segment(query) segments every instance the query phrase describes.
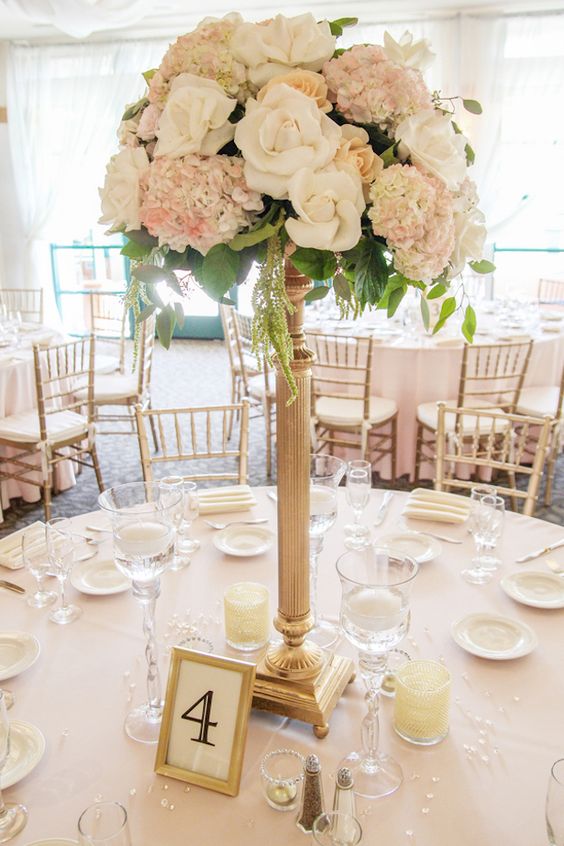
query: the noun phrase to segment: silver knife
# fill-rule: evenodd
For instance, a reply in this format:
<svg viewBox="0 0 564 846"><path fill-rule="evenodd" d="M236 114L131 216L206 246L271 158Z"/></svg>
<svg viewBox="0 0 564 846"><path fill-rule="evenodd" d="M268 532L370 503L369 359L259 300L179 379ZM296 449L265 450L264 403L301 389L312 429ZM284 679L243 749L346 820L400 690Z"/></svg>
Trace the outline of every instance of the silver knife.
<svg viewBox="0 0 564 846"><path fill-rule="evenodd" d="M528 554L519 558L515 559L515 563L524 563L539 557L560 547L564 545L564 539L562 539L546 547Z"/></svg>
<svg viewBox="0 0 564 846"><path fill-rule="evenodd" d="M386 491L375 518L374 522L374 526L379 526L384 520L386 516L389 504L393 496L393 491Z"/></svg>
<svg viewBox="0 0 564 846"><path fill-rule="evenodd" d="M25 589L21 586L15 583L5 580L0 580L0 588L4 588L10 590L20 594L25 594Z"/></svg>

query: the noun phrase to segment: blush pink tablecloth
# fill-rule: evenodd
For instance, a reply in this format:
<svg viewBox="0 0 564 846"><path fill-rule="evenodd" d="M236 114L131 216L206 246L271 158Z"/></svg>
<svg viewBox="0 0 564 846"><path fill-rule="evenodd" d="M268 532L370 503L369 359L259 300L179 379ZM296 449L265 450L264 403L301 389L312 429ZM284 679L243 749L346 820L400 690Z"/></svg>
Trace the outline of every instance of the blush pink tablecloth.
<svg viewBox="0 0 564 846"><path fill-rule="evenodd" d="M128 709L144 697L144 666L140 611L129 592L109 597L83 595L70 588L71 600L83 606L83 617L63 628L47 621L48 611L30 609L18 595L0 591L0 629L34 632L42 646L36 665L3 685L14 691L17 702L9 715L35 724L43 731L48 745L43 759L25 779L5 792L7 799L25 802L29 809L28 828L12 842L20 846L48 837L76 837L76 823L81 811L98 797L124 802L130 814L133 846L215 846L219 844L298 846L311 841L294 826L294 815L272 811L263 800L257 768L268 750L287 746L320 755L327 805L332 801L334 773L342 756L359 745L359 726L364 713L364 693L359 679L349 686L332 716L329 737L317 741L307 725L252 711L239 797L230 798L153 774L154 748L128 740L121 725ZM381 710L381 746L401 762L406 780L398 793L378 802L359 801L358 808L366 846L389 844L412 846L530 846L545 843L544 802L550 765L563 754L562 705L564 698L564 610L542 611L516 604L499 588L499 577L484 587L469 586L459 574L473 552L465 527L441 525L438 530L464 540L459 546L445 544L438 560L422 565L413 589L411 633L402 646L413 656L443 660L453 675L450 736L433 748L417 748L401 740L391 729L392 702L384 699ZM276 551L248 560L225 557L212 544L213 531L198 520L194 528L203 545L187 571L164 574L157 614L159 638L169 644L174 642L174 616L214 620L225 586L238 580L259 580L270 587L274 612L276 583ZM450 623L471 612L495 612L530 624L540 640L533 654L514 661L486 661L465 653L450 637ZM518 571L514 557L562 537L561 527L508 513L502 545L503 574ZM351 518L343 496L337 525L329 532L320 564L320 609L329 615L338 614L340 592L335 570L336 557L344 551L342 525ZM263 489L257 489L258 506L243 516L267 515L275 528L275 507ZM406 495L397 493L380 534L395 527ZM221 627L207 626L219 652L224 651ZM366 517L373 518L383 493L374 490ZM6 575L31 588L29 575L14 571ZM77 527L105 519L99 514L76 519ZM528 566L547 570L542 558ZM353 650L344 642L339 649L352 656ZM552 555L564 563L564 548ZM110 541L100 554L111 555ZM465 747L477 749L469 758Z"/></svg>

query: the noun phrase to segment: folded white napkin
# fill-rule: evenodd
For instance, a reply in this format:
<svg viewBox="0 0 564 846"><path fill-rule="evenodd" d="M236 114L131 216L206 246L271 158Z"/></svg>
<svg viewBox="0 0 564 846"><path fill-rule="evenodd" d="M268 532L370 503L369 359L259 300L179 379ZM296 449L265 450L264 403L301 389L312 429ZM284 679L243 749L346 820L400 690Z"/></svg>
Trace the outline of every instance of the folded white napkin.
<svg viewBox="0 0 564 846"><path fill-rule="evenodd" d="M10 534L0 540L0 566L13 570L19 569L24 566L22 554L22 541L24 534L31 533L35 533L39 536L44 529L44 522L38 521L30 525Z"/></svg>
<svg viewBox="0 0 564 846"><path fill-rule="evenodd" d="M462 523L468 518L470 510L470 500L466 497L448 492L422 488L417 488L411 492L403 511L403 515L417 519L431 520L439 522Z"/></svg>
<svg viewBox="0 0 564 846"><path fill-rule="evenodd" d="M243 510L247 510L256 504L256 500L248 484L204 489L198 491L199 506L200 514L209 514Z"/></svg>
<svg viewBox="0 0 564 846"><path fill-rule="evenodd" d="M515 343L527 341L531 340L531 335L528 333L519 333L517 332L510 335L498 335L496 340L503 342L508 342Z"/></svg>
<svg viewBox="0 0 564 846"><path fill-rule="evenodd" d="M542 333L559 334L562 332L562 327L558 324L549 324L542 326Z"/></svg>
<svg viewBox="0 0 564 846"><path fill-rule="evenodd" d="M450 510L452 511L444 510L437 506L421 506L414 504L408 502L403 510L403 516L415 519L438 522L456 524L463 524L469 516L460 511Z"/></svg>
<svg viewBox="0 0 564 846"><path fill-rule="evenodd" d="M446 504L464 510L468 512L470 508L470 499L464 496L446 491L438 491L433 489L421 488L416 488L411 491L409 498L412 499L422 500L436 504Z"/></svg>

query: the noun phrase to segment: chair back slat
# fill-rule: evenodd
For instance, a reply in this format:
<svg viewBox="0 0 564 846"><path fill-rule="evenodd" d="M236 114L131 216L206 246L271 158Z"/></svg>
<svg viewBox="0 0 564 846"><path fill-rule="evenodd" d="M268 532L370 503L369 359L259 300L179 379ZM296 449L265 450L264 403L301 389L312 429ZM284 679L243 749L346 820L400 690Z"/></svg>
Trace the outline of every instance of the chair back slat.
<svg viewBox="0 0 564 846"><path fill-rule="evenodd" d="M45 440L47 436L47 417L64 410L84 414L85 409L89 424L94 420L94 372L95 338L91 335L79 340L44 348L37 345L33 347L36 394L39 417L41 439Z"/></svg>
<svg viewBox="0 0 564 846"><path fill-rule="evenodd" d="M540 303L551 304L560 304L564 305L564 280L558 280L543 278L539 278L537 295Z"/></svg>
<svg viewBox="0 0 564 846"><path fill-rule="evenodd" d="M43 324L43 289L18 289L0 288L0 305L5 306L7 311L20 312L23 321Z"/></svg>
<svg viewBox="0 0 564 846"><path fill-rule="evenodd" d="M363 401L363 417L367 420L369 416L373 341L372 337L312 332L306 332L306 343L315 355L312 371L312 395L314 407L317 399L323 397L329 397L337 399L354 399Z"/></svg>
<svg viewBox="0 0 564 846"><path fill-rule="evenodd" d="M501 407L503 411L513 412L517 405L530 359L533 341L520 343L509 343L486 345L465 345L460 374L457 403L459 407L486 407L490 405Z"/></svg>
<svg viewBox="0 0 564 846"><path fill-rule="evenodd" d="M100 341L103 342L104 347L117 348L118 353L119 369L121 373L125 372L125 345L128 311L125 307L123 295L109 292L91 292L88 294L89 302L90 330L98 340L98 352L101 346Z"/></svg>

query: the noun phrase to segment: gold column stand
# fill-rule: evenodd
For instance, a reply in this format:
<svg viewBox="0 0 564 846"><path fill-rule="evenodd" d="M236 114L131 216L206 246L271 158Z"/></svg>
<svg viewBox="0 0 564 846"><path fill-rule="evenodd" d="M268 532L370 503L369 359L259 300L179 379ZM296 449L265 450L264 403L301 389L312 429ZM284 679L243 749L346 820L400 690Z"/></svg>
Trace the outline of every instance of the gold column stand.
<svg viewBox="0 0 564 846"><path fill-rule="evenodd" d="M276 366L277 419L278 535L278 612L273 625L282 634L282 640L271 643L257 668L252 707L297 719L312 724L315 735L320 738L325 737L329 730L328 720L344 689L354 676L354 664L350 659L325 652L305 637L314 623L310 612L309 583L309 523L311 366L313 355L306 347L303 331L304 297L312 287L311 280L301 275L287 261L286 268L286 291L296 310L287 319L294 352L291 368L297 383L298 395L294 403L288 407L289 390L280 366Z"/></svg>

